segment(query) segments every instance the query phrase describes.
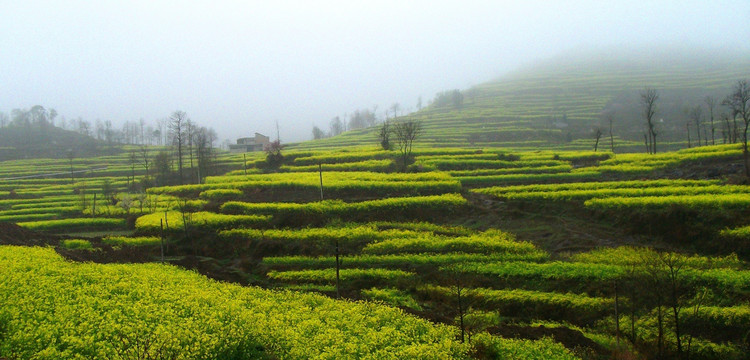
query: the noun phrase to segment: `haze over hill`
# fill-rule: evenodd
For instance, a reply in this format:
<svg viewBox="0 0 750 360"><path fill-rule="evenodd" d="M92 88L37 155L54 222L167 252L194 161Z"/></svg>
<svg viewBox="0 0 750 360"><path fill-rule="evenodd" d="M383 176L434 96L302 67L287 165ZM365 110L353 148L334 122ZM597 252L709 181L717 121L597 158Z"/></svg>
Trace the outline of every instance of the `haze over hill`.
<svg viewBox="0 0 750 360"><path fill-rule="evenodd" d="M666 141L670 147L687 147L687 122L692 126L694 142L697 136L689 112L696 107L702 107L701 136L710 135L710 110L705 102L707 97L713 98L717 104L713 110L714 122L714 142L721 143L726 133L726 117L732 118L727 108L719 105L737 81L750 75L750 57L747 53L716 48L688 49L689 48L615 49L570 53L544 60L499 78L461 91L460 103L437 104L438 98L429 106L404 118L422 120L425 130L422 143L435 146L465 146L545 147L550 146L580 149L593 148L593 130L598 127L608 134L607 114L613 116L613 132L619 147L627 151L640 151L645 121L643 117L639 94L647 87L656 89L660 96L656 106L660 141ZM341 136L300 145L306 147L377 144L376 137L377 127L346 132Z"/></svg>
<svg viewBox="0 0 750 360"><path fill-rule="evenodd" d="M404 112L415 108L420 94L425 102L437 92L481 83L528 63L573 49L680 45L696 48L715 46L748 48L750 4L744 0L716 1L600 2L580 1L529 1L517 2L491 1L447 2L432 1L322 2L185 2L178 5L164 2L134 1L118 3L7 1L0 4L0 50L0 111L8 113L15 108L28 108L38 104L57 109L62 116L113 122L116 126L143 118L149 123L168 116L175 110L184 110L197 123L214 127L223 139L257 131L269 135L275 133L274 119L279 121L284 142L309 139L311 125L325 126L333 118L378 105L376 114L380 119L391 105L398 102Z"/></svg>

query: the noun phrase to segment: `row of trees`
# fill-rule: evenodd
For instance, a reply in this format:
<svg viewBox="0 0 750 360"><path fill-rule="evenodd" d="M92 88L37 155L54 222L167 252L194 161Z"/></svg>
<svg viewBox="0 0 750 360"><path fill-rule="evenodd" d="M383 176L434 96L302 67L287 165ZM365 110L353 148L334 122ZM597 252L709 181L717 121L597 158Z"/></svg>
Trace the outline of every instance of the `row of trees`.
<svg viewBox="0 0 750 360"><path fill-rule="evenodd" d="M338 116L331 119L326 130L315 125L313 126L312 133L314 140L326 138L339 135L346 131L372 127L403 115L404 111L400 103L396 102L384 110L384 120L381 121L377 114L378 107L376 104L372 110L368 109L360 109L342 118ZM461 90L455 89L437 93L429 106L442 107L449 107L458 108L462 107L464 100L464 96ZM422 110L423 106L422 96L419 96L416 105L417 110ZM411 110L407 109L407 112Z"/></svg>
<svg viewBox="0 0 750 360"><path fill-rule="evenodd" d="M745 175L750 178L750 153L748 149L748 130L750 126L750 87L747 80L739 80L734 86L731 93L719 104L728 109L728 113L723 113L719 115L722 125L722 143L742 143L745 169ZM691 135L691 124L694 124L697 141L697 146L708 145L710 136L710 144L716 144L716 122L717 100L712 97L705 97L705 103L708 108L709 121L705 122L702 106L698 105L686 111L688 118L686 124L688 147L693 145ZM647 88L639 94L645 121L644 141L647 152L653 154L657 152L657 125L655 118L659 96L658 91L652 88ZM602 134L597 134L597 144L599 138Z"/></svg>
<svg viewBox="0 0 750 360"><path fill-rule="evenodd" d="M136 189L136 169L142 169L144 173L141 191L153 184L159 186L192 183L201 183L205 177L215 173L215 161L217 154L214 144L217 140L216 133L213 129L198 125L190 120L186 112L178 110L172 113L167 124L168 143L170 147L154 154L147 145L141 145L138 149L131 150L128 156L128 161L131 171L130 178L131 182L129 188ZM71 167L71 181L73 181L73 161L76 152L69 150L68 155Z"/></svg>
<svg viewBox="0 0 750 360"><path fill-rule="evenodd" d="M329 123L328 132L315 125L313 127L312 134L314 139L316 140L338 135L348 130L353 130L375 126L379 121L376 112L378 107L374 106L372 110L368 109L363 109L357 110L348 116L348 121L345 116L343 120L338 116L334 117ZM397 104L393 104L396 106L400 109Z"/></svg>
<svg viewBox="0 0 750 360"><path fill-rule="evenodd" d="M217 137L216 133L213 129L200 126L191 121L185 111L177 110L170 115L167 127L169 142L173 150L171 157L177 166L177 177L176 182L180 184L191 183L201 183L204 177L212 173L212 166L216 153L214 147ZM158 156L165 157L161 152L154 161L163 182L168 183L169 175L173 167L171 163L172 159L159 159ZM148 165L144 155L143 163L148 176Z"/></svg>
<svg viewBox="0 0 750 360"><path fill-rule="evenodd" d="M40 105L36 105L28 109L13 109L9 115L0 111L0 128L9 127L35 127L43 130L55 127L85 135L110 144L170 145L172 138L169 127L172 120L168 118L159 119L150 124L143 119L135 121L125 121L119 128L110 121L97 119L93 123L80 117L73 119L67 119L63 116L59 116L56 110L52 108L48 109ZM189 128L195 125L189 122L184 125ZM212 129L208 129L213 133L212 136L216 138L216 134Z"/></svg>

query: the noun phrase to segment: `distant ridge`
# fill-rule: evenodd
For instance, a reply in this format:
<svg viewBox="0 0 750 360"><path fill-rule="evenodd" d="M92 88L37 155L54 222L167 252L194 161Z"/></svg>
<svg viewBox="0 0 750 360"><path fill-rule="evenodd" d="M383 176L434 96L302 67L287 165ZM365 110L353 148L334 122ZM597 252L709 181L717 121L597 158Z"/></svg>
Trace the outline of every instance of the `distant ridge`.
<svg viewBox="0 0 750 360"><path fill-rule="evenodd" d="M0 128L0 161L7 160L44 157L51 158L65 158L71 150L75 157L92 156L99 154L96 140L88 136L49 125L45 126L32 125L28 126L11 126Z"/></svg>
<svg viewBox="0 0 750 360"><path fill-rule="evenodd" d="M710 95L719 103L728 95L737 79L750 78L750 55L725 49L693 49L655 48L651 49L613 49L571 52L524 67L503 77L462 90L463 105L459 107L431 105L419 111L399 118L422 120L425 130L420 144L426 146L465 146L486 147L588 149L593 147L593 129L600 126L608 135L608 125L603 113L610 112L614 114L613 132L622 151L640 151L643 128L639 92L648 87L658 89L660 97L658 103L659 135L664 146L670 148L685 148L687 139L686 125L688 108L702 105L705 122L709 121L705 98ZM302 148L377 145L374 128L350 131L332 138L307 142L295 146ZM727 110L717 105L714 116L715 136L721 138L720 118Z"/></svg>

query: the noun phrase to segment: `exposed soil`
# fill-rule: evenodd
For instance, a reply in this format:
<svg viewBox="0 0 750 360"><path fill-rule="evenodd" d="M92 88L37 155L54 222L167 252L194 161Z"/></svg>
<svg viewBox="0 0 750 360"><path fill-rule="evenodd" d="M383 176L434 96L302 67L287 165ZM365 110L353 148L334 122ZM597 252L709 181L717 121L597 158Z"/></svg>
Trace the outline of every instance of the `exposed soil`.
<svg viewBox="0 0 750 360"><path fill-rule="evenodd" d="M552 203L542 204L533 202L521 203L508 203L488 195L469 192L463 194L471 204L470 213L465 214L459 225L480 229L495 228L515 234L518 240L531 242L554 255L560 255L591 250L600 247L646 244L657 247L666 246L640 236L629 233L622 228L607 223L594 218L594 214L584 208L566 203L562 204Z"/></svg>
<svg viewBox="0 0 750 360"><path fill-rule="evenodd" d="M0 222L0 245L38 246L47 245L57 245L61 238L58 236L33 231L19 226L14 223Z"/></svg>
<svg viewBox="0 0 750 360"><path fill-rule="evenodd" d="M55 251L67 259L80 262L90 262L106 264L107 263L141 263L154 262L156 258L143 249L136 247L122 247L116 249L109 245L101 243L101 238L96 238L92 239L88 239L92 244L95 250L71 250L56 246Z"/></svg>

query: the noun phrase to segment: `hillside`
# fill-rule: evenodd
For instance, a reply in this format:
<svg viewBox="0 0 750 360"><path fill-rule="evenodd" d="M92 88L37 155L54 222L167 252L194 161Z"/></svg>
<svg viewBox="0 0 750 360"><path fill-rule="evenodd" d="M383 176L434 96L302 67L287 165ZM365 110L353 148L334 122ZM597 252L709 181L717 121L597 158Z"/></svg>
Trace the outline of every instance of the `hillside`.
<svg viewBox="0 0 750 360"><path fill-rule="evenodd" d="M53 126L27 125L29 126L12 126L0 128L0 160L6 160L47 157L52 158L64 158L72 148L75 156L92 156L104 154L103 149L99 149L97 141L93 138L73 131L66 130Z"/></svg>
<svg viewBox="0 0 750 360"><path fill-rule="evenodd" d="M621 152L639 149L637 116L627 120L643 81L662 89L662 115L690 96L700 99L707 89L720 94L735 74L728 70L701 77L656 76L646 61L631 61L628 70L615 71L619 58L586 67L575 59L559 61L555 71L541 64L469 90L461 108L439 108L436 104L408 118L424 120L426 132L412 154L414 163L401 168L399 151L377 149L372 128L329 139L299 144L269 161L265 153L214 153L205 169L182 158L187 177L175 168L178 154L159 147L125 146L119 154L94 157L29 159L0 161L0 287L0 359L112 358L237 359L575 359L747 359L750 343L750 186L744 174L742 145L734 143L647 154ZM590 147L587 131L601 109L615 109L620 116L616 152L571 150ZM659 63L661 75L678 68L695 74L695 66ZM342 150L314 149L319 146L342 146ZM669 141L666 119L660 132Z"/></svg>
<svg viewBox="0 0 750 360"><path fill-rule="evenodd" d="M686 132L687 110L698 105L703 107L703 122L709 127L710 115L704 99L710 95L719 103L727 96L735 81L747 77L750 72L750 57L724 51L651 50L646 54L623 50L605 53L570 54L532 65L491 81L461 91L464 103L460 106L437 106L433 104L422 110L400 118L422 120L425 132L420 143L426 146L470 146L475 147L498 146L513 148L546 147L585 150L593 149L593 128L599 126L608 134L608 124L602 113L611 112L614 116L613 133L617 139L616 151L642 151L644 122L639 101L639 92L648 87L658 90L660 96L657 106L659 140L670 149L686 147ZM349 131L337 137L298 144L298 148L312 148L375 144L376 128ZM718 104L715 110L715 137L719 143L722 138L721 115L729 111ZM696 138L695 125L691 123L693 142Z"/></svg>
<svg viewBox="0 0 750 360"><path fill-rule="evenodd" d="M216 161L236 170L192 184L141 188L149 183L145 169L128 168L128 155L75 159L74 167L108 161L108 169L62 178L9 179L29 170L48 172L67 162L53 159L3 162L0 170L0 220L22 226L1 225L7 235L0 237L0 295L10 300L0 307L0 358L69 358L93 354L112 359L150 358L300 358L647 359L658 358L743 359L748 350L750 275L749 185L741 185L741 149L736 143L648 155L582 151L509 151L502 149L423 148L415 151L416 173L391 172L396 152L349 149L338 151L286 151L279 172L269 172L261 155L220 154ZM194 269L209 278L253 287L215 282L178 267Z"/></svg>

